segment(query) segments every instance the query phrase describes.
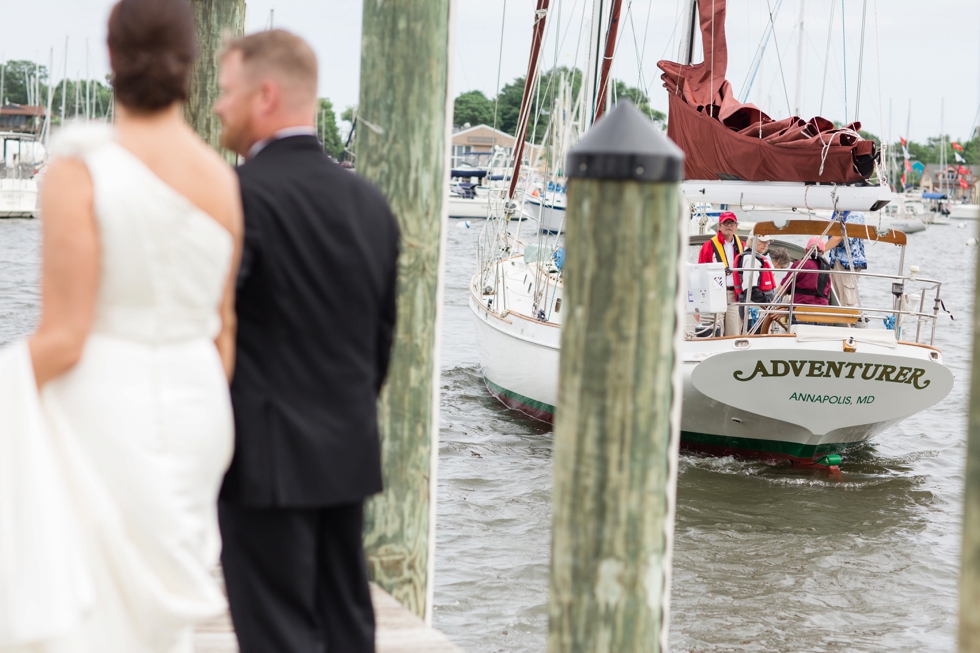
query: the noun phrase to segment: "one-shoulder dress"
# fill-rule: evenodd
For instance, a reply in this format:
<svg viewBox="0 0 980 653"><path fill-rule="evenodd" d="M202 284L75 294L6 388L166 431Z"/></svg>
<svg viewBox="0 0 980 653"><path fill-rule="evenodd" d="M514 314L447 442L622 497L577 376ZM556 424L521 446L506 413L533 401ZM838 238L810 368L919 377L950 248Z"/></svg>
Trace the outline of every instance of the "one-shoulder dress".
<svg viewBox="0 0 980 653"><path fill-rule="evenodd" d="M117 143L111 130L77 127L64 132L56 153L82 160L93 181L101 270L94 321L79 364L37 392L26 342L13 343L0 352L0 653L182 653L192 650L192 625L225 610L225 599L211 572L221 553L215 501L233 450L233 422L228 387L214 340L220 329L219 309L232 258L233 240L228 231L152 173L141 161Z"/></svg>

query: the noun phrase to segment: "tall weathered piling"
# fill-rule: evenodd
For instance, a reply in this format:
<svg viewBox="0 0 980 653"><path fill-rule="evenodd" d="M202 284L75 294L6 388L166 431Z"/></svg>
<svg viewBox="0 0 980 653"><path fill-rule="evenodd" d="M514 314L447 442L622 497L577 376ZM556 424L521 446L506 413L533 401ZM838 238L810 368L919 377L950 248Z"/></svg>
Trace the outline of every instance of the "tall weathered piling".
<svg viewBox="0 0 980 653"><path fill-rule="evenodd" d="M189 96L184 109L186 119L202 138L215 148L220 150L220 121L212 110L218 95L218 56L220 52L224 35L235 37L241 36L244 32L245 0L191 0L197 22L198 38L198 53L190 79ZM234 154L228 154L229 160L234 163Z"/></svg>
<svg viewBox="0 0 980 653"><path fill-rule="evenodd" d="M665 651L677 448L679 441L679 381L677 363L679 256L688 239L681 223L679 184L683 170L683 153L626 101L603 118L569 154L566 253L563 267L566 314L562 337L559 392L554 435L554 505L548 648L549 653Z"/></svg>
<svg viewBox="0 0 980 653"><path fill-rule="evenodd" d="M438 328L442 290L441 277L445 214L444 197L448 192L448 141L451 110L449 88L452 0L401 0L397 2L366 0L363 5L361 84L358 114L356 171L380 186L398 219L402 238L399 265L397 326L388 378L379 401L385 492L368 502L365 517L365 544L371 577L412 611L430 621L434 542L435 474L438 434Z"/></svg>
<svg viewBox="0 0 980 653"><path fill-rule="evenodd" d="M973 365L971 381L971 399L968 421L967 455L965 477L964 512L958 641L959 653L980 653L980 356L980 268L980 261L978 261L975 282L973 357Z"/></svg>

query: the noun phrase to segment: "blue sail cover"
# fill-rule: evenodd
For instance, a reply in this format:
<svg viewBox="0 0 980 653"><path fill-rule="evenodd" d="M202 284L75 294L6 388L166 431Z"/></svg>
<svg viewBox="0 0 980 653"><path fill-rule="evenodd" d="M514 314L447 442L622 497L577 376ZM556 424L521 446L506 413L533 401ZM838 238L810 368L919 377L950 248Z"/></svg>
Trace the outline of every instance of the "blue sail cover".
<svg viewBox="0 0 980 653"><path fill-rule="evenodd" d="M451 169L451 177L456 178L483 178L488 175L488 171L484 169L471 169L466 168L462 169Z"/></svg>

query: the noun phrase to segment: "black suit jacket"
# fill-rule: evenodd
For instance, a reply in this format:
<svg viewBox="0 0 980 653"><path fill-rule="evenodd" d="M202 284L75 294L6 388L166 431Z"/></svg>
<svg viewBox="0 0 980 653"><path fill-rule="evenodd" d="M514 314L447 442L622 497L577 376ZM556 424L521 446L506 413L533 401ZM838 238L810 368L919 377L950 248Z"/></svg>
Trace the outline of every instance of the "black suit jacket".
<svg viewBox="0 0 980 653"><path fill-rule="evenodd" d="M313 136L295 136L274 141L238 169L245 217L244 247L236 304L238 320L236 369L231 387L236 429L236 451L221 492L222 499L248 507L322 507L359 501L382 489L376 400L387 370L394 326L398 226L384 198L372 184L331 162Z"/></svg>

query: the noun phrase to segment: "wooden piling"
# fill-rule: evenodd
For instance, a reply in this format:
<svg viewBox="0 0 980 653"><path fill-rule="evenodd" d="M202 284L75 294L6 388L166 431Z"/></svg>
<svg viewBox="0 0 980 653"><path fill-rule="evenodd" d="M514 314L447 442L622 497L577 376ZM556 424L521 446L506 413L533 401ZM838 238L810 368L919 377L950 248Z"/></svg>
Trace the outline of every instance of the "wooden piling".
<svg viewBox="0 0 980 653"><path fill-rule="evenodd" d="M619 104L569 153L566 253L563 267L566 314L562 337L559 392L554 435L554 505L548 648L549 653L665 651L670 548L679 428L679 378L675 351L680 252L686 245L686 231L681 223L679 189L684 155L628 102Z"/></svg>
<svg viewBox="0 0 980 653"><path fill-rule="evenodd" d="M221 123L213 111L213 107L218 95L218 56L222 47L222 40L225 35L239 38L244 32L245 0L191 0L197 22L198 40L198 54L190 77L189 96L184 108L185 118L204 140L220 151ZM225 152L226 157L232 164L238 158L232 153Z"/></svg>
<svg viewBox="0 0 980 653"><path fill-rule="evenodd" d="M978 264L975 279L975 288L973 350L973 370L971 380L971 400L968 418L968 433L965 481L963 535L960 586L960 600L958 638L958 652L963 653L980 653L980 363L980 296L980 264Z"/></svg>
<svg viewBox="0 0 980 653"><path fill-rule="evenodd" d="M448 194L447 162L451 109L449 87L452 0L402 0L398 2L364 1L363 14L360 97L358 111L356 170L381 188L398 219L401 230L401 251L399 263L397 324L389 373L379 404L385 492L367 502L365 518L365 545L371 578L412 611L431 623L438 394L438 327L442 292L441 277L445 217L444 197Z"/></svg>

